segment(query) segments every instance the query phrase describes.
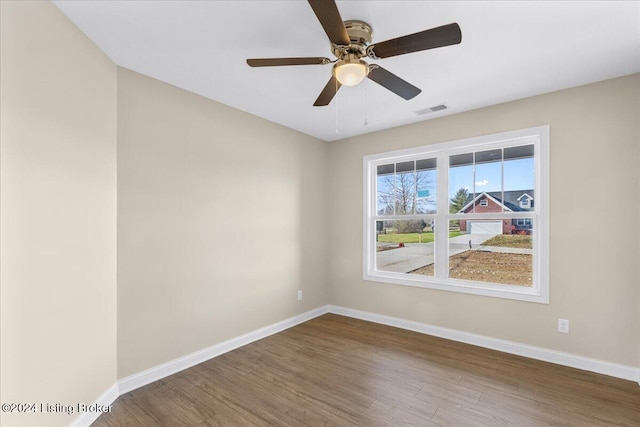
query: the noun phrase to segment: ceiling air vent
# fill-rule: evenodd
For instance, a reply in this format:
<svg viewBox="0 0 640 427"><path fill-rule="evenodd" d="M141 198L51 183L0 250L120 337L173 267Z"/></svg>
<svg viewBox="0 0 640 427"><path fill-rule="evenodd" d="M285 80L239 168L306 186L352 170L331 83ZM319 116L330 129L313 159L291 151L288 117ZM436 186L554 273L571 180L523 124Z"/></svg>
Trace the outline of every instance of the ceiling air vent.
<svg viewBox="0 0 640 427"><path fill-rule="evenodd" d="M421 115L427 114L447 109L448 107L444 104L434 106L430 107L420 110L416 111L416 114Z"/></svg>

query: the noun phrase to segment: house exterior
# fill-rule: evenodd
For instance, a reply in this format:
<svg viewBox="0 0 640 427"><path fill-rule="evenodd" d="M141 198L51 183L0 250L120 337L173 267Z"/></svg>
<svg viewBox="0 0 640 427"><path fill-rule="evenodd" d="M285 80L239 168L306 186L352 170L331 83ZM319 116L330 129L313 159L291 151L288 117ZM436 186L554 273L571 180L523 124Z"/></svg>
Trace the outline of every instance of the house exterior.
<svg viewBox="0 0 640 427"><path fill-rule="evenodd" d="M534 208L534 190L518 190L516 191L494 192L484 192L469 196L464 207L456 213L483 213L504 212L523 212L532 211ZM530 234L532 227L531 219L527 218L518 218L507 220L492 220L488 219L460 220L460 231L467 232L471 234Z"/></svg>

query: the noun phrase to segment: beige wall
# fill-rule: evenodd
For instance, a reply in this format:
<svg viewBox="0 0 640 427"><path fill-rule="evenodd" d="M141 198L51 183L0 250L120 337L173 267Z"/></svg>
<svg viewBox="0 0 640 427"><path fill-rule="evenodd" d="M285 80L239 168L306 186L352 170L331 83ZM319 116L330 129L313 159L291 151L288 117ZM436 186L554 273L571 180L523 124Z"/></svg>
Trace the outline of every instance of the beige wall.
<svg viewBox="0 0 640 427"><path fill-rule="evenodd" d="M638 327L637 331L638 339L637 355L635 367L640 368L640 291L638 292L637 315L637 323ZM636 113L635 124L636 122L636 130L640 136L640 108ZM640 194L640 172L637 177L636 186ZM637 223L638 240L640 243L640 218ZM638 271L637 274L638 279L635 281L640 282L640 262L637 262ZM640 83L636 88L636 95L640 100ZM640 168L640 150L638 150L637 164ZM640 212L640 196L638 203L636 203L638 211ZM638 382L640 385L640 377Z"/></svg>
<svg viewBox="0 0 640 427"><path fill-rule="evenodd" d="M15 2L1 1L0 135L1 331L1 402L69 404L91 403L116 382L116 66L49 2ZM54 414L2 414L1 424L6 426L33 425L44 426L69 425L78 415Z"/></svg>
<svg viewBox="0 0 640 427"><path fill-rule="evenodd" d="M119 379L328 303L388 315L635 366L640 366L640 266L640 240L634 228L640 221L640 203L630 201L640 185L640 75L635 75L344 140L329 144L121 68L119 70L49 2L1 2L0 139L1 402L91 403ZM362 281L362 155L535 126L551 124L551 304L544 305ZM76 416L45 414L19 416L3 413L1 425L68 425ZM555 332L557 317L571 320L570 335ZM296 290L304 290L304 301L296 301Z"/></svg>
<svg viewBox="0 0 640 427"><path fill-rule="evenodd" d="M119 68L118 89L118 373L121 378L290 317L325 304L324 178L327 143L130 71ZM296 301L297 289L303 289L303 301Z"/></svg>
<svg viewBox="0 0 640 427"><path fill-rule="evenodd" d="M639 366L640 326L638 316L640 295L638 268L640 250L637 229L640 218L640 206L633 198L638 194L640 134L638 127L640 108L640 74L580 87L331 143L327 171L329 198L327 202L328 240L331 246L328 283L329 301L333 304L426 323L634 366ZM364 155L547 124L551 128L550 228L550 304L546 305L363 281L362 274L362 159ZM556 333L558 317L570 319L570 334Z"/></svg>

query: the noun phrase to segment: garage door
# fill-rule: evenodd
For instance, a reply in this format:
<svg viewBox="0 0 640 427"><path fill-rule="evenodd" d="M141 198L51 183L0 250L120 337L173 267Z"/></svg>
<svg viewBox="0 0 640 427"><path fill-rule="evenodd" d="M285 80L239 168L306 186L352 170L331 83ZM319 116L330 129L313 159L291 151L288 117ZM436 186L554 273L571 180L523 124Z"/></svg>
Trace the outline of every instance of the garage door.
<svg viewBox="0 0 640 427"><path fill-rule="evenodd" d="M470 234L502 234L502 221L469 221L469 230Z"/></svg>

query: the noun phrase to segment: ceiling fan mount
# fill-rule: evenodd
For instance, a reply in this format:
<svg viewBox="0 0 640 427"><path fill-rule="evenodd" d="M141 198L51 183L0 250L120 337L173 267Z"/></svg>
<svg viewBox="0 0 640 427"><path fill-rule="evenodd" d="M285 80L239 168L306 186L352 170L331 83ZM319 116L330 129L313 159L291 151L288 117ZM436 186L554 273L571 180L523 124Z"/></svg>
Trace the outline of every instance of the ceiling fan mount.
<svg viewBox="0 0 640 427"><path fill-rule="evenodd" d="M366 50L372 41L372 27L364 21L352 20L342 22L347 32L350 43L347 46L331 43L331 51L338 59L344 59L344 55L352 54L356 55L360 58L366 56L367 54Z"/></svg>
<svg viewBox="0 0 640 427"><path fill-rule="evenodd" d="M337 59L333 60L323 57L279 58L247 59L247 64L251 67L334 64L331 77L315 102L313 106L325 106L329 104L342 85L353 86L358 84L366 77L406 100L412 99L422 91L399 77L376 64L369 64L361 58L366 57L376 60L399 55L457 44L461 43L461 32L457 22L381 42L372 45L372 28L368 23L358 20L343 21L334 0L307 0L326 33L331 45L331 51Z"/></svg>

